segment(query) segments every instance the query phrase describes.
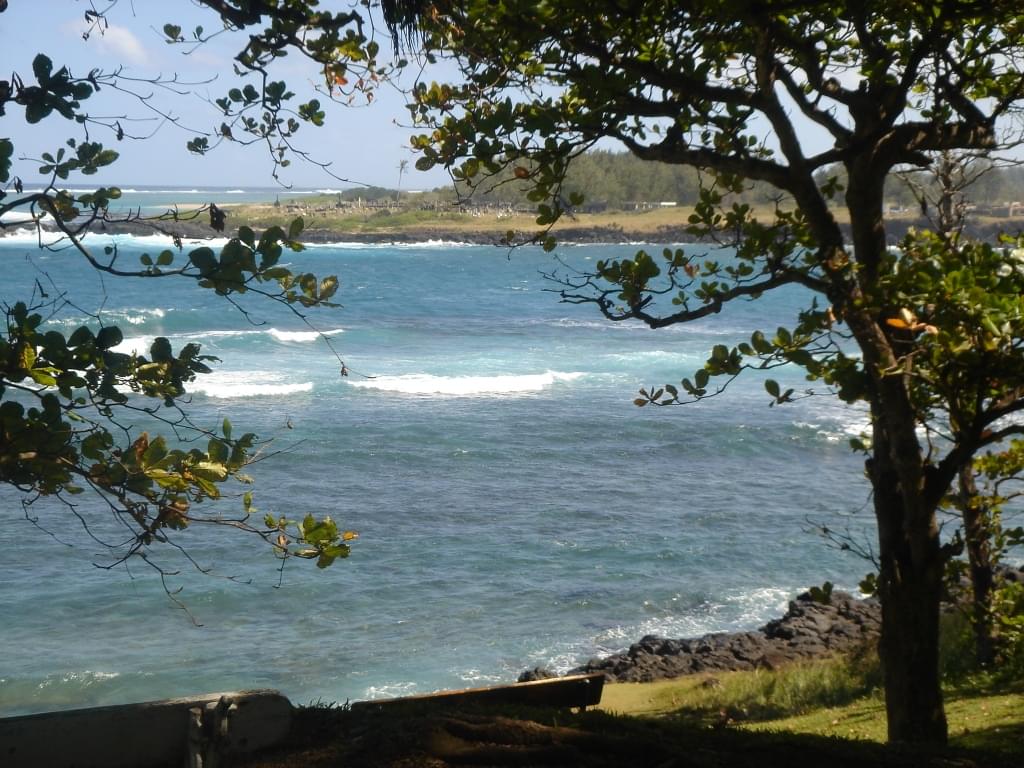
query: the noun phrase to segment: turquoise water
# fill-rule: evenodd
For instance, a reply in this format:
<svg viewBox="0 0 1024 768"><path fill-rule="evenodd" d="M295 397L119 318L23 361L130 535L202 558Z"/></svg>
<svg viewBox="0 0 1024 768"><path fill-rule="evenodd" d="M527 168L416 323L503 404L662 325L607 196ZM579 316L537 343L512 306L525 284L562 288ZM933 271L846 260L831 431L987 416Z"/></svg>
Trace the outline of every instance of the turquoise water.
<svg viewBox="0 0 1024 768"><path fill-rule="evenodd" d="M258 542L223 531L188 531L182 542L215 575L201 575L167 554L182 574L172 580L200 628L168 600L155 573L143 563L103 571L110 558L57 504L31 509L59 542L26 520L14 491L0 489L5 524L0 529L0 713L8 714L260 686L278 687L295 702L340 701L515 680L520 670L540 664L564 671L594 655L618 651L648 632L680 636L756 626L779 614L795 592L828 579L852 589L869 565L828 547L810 530L808 519L872 535L867 485L846 440L865 426L864 416L825 396L771 409L759 378L740 379L721 398L674 409L635 408L636 389L688 377L715 343L734 343L787 321L806 298L797 290L766 297L695 325L658 330L603 321L591 307L561 304L542 274L561 267L549 253L436 243L419 246L315 246L289 257L294 267L341 277L340 308L310 313L353 372L346 378L321 338L269 302L245 302L260 325L184 280L101 280L69 252L39 252L29 237L0 239L3 303L27 295L35 281L76 299L52 322L70 329L94 311L125 330L124 349L146 348L157 335L198 342L224 362L196 384L190 409L199 425L217 425L224 416L274 442L253 470L260 512L326 513L361 533L351 558L321 572L306 563L290 563L279 589L275 559ZM564 247L555 253L570 267L588 268L597 259L632 254L630 246ZM119 237L119 252L128 264L160 241ZM795 371L774 376L800 386Z"/></svg>

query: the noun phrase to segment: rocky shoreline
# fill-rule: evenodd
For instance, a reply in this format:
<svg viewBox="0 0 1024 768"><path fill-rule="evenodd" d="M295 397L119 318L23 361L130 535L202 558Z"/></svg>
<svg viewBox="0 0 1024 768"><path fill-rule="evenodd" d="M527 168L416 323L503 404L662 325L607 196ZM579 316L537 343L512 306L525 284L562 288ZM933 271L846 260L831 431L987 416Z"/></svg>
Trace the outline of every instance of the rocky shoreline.
<svg viewBox="0 0 1024 768"><path fill-rule="evenodd" d="M440 241L478 245L503 245L504 231L492 230L449 230L439 227L411 227L389 231L346 231L309 226L302 231L302 242L321 244L339 242L351 242L371 244L401 243L406 244ZM559 242L577 244L669 243L692 241L693 237L687 235L684 227L663 227L653 234L627 230L617 226L562 227L555 233ZM157 234L176 235L184 239L199 239L231 236L232 226L227 227L225 233L217 233L204 220L144 223L139 221L102 222L93 227L96 232L141 236Z"/></svg>
<svg viewBox="0 0 1024 768"><path fill-rule="evenodd" d="M854 652L877 643L881 626L881 606L876 598L861 599L841 591L833 591L825 603L806 591L791 601L784 615L753 631L712 633L689 639L671 639L649 634L624 651L602 658L595 658L569 671L567 675L603 673L607 682L649 682L706 672L747 671L758 669L774 669L791 663ZM1024 584L1024 566L1001 565L998 577L1003 581ZM518 679L521 683L559 676L543 666L522 672ZM969 600L970 586L966 580L962 585L963 592L944 605L946 610L956 610Z"/></svg>
<svg viewBox="0 0 1024 768"><path fill-rule="evenodd" d="M808 591L791 601L785 615L754 631L707 634L694 639L670 639L652 635L646 636L623 652L603 658L592 659L567 674L604 673L606 682L648 682L697 673L777 668L794 662L854 651L878 640L882 612L876 599L859 599L842 592L833 592L828 603L815 601ZM520 674L519 681L537 680L556 676L550 670L539 667Z"/></svg>
<svg viewBox="0 0 1024 768"><path fill-rule="evenodd" d="M447 229L442 226L417 226L392 230L350 231L321 228L311 225L303 231L302 240L309 243L353 242L371 244L401 243L405 244L439 241L483 245L500 245L506 232L497 228L475 230ZM698 242L687 230L685 225L659 227L655 230L635 230L615 224L606 226L563 226L554 231L555 238L562 244L661 244ZM158 222L128 221L99 222L94 231L115 234L148 235L159 233L179 236L186 239L199 239L225 236L244 223L228 221L226 233L215 232L204 217L199 219ZM1024 220L1008 220L1004 222L967 222L964 233L971 238L992 242L1002 233L1010 233L1024 229ZM897 244L911 228L926 229L931 226L926 218L902 219L888 222L887 238L891 244ZM848 234L848 225L840 224L841 229ZM533 233L517 233L525 237Z"/></svg>

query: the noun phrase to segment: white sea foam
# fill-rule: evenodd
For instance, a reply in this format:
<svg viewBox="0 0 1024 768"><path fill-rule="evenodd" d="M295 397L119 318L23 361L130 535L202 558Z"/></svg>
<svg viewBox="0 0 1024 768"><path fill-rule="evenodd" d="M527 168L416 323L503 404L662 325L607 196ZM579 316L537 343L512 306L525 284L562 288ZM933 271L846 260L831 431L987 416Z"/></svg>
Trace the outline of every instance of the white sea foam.
<svg viewBox="0 0 1024 768"><path fill-rule="evenodd" d="M739 591L726 594L722 612L732 617L724 629L735 631L750 629L767 621L781 616L787 608L790 600L803 590L802 588L763 587L750 590Z"/></svg>
<svg viewBox="0 0 1024 768"><path fill-rule="evenodd" d="M521 395L541 391L557 383L572 381L586 375L578 372L568 373L550 371L540 374L453 377L418 374L384 376L364 381L348 380L349 385L357 388L372 389L404 394L421 395L436 395L462 397Z"/></svg>
<svg viewBox="0 0 1024 768"><path fill-rule="evenodd" d="M211 374L200 376L188 386L190 392L217 399L226 399L246 397L276 397L313 391L313 382L283 382L277 373L262 371L253 371L235 372L217 371Z"/></svg>
<svg viewBox="0 0 1024 768"><path fill-rule="evenodd" d="M322 336L333 336L344 332L344 329L335 329L324 331L290 331L280 330L276 328L271 328L266 332L278 341L287 342L306 342L315 341Z"/></svg>
<svg viewBox="0 0 1024 768"><path fill-rule="evenodd" d="M658 350L647 350L643 351L634 351L607 355L607 359L619 362L636 363L666 362L675 363L692 363L703 362L703 358L699 355L680 351Z"/></svg>
<svg viewBox="0 0 1024 768"><path fill-rule="evenodd" d="M117 234L102 232L89 232L84 235L83 240L88 241L129 245L138 247L167 248L174 249L175 245L172 237L161 234L142 235L122 234ZM229 239L224 237L198 239L183 238L184 254L195 247L204 246L216 249L222 247L228 243Z"/></svg>
<svg viewBox="0 0 1024 768"><path fill-rule="evenodd" d="M871 424L869 411L864 407L839 403L834 400L820 399L813 403L809 402L803 420L794 420L793 425L798 428L814 431L820 437L830 442L844 442L851 438L870 432Z"/></svg>
<svg viewBox="0 0 1024 768"><path fill-rule="evenodd" d="M160 319L166 316L167 310L160 308L146 309L148 308L127 308L123 310L103 312L104 319L116 322L124 322L133 325L140 325L145 323L154 318Z"/></svg>
<svg viewBox="0 0 1024 768"><path fill-rule="evenodd" d="M698 608L681 613L654 616L635 623L610 626L588 639L539 650L531 657L562 674L593 656L603 656L624 651L629 645L646 635L674 638L691 638L714 632L741 631L751 630L783 614L789 602L802 588L767 587L725 593L715 602L707 601Z"/></svg>
<svg viewBox="0 0 1024 768"><path fill-rule="evenodd" d="M565 317L552 320L546 319L530 321L526 324L533 324L550 325L561 328L585 328L598 330L604 332L621 332L625 331L634 332L644 332L649 331L648 327L639 321L632 321L613 323L600 319L581 319L577 317ZM671 326L663 330L669 332L673 331ZM658 333L663 333L662 329Z"/></svg>
<svg viewBox="0 0 1024 768"><path fill-rule="evenodd" d="M371 699L392 698L410 695L418 692L418 687L417 683L410 681L403 681L376 686L370 686L365 689L363 696L364 699Z"/></svg>
<svg viewBox="0 0 1024 768"><path fill-rule="evenodd" d="M258 335L266 332L259 330L211 330L187 334L188 339L201 339L224 338Z"/></svg>
<svg viewBox="0 0 1024 768"><path fill-rule="evenodd" d="M0 244L29 244L38 248L41 239L44 246L55 245L58 239L56 234L45 230L42 234L42 239L35 228L31 227L20 227L9 232L4 232L0 233Z"/></svg>
<svg viewBox="0 0 1024 768"><path fill-rule="evenodd" d="M35 217L31 212L11 211L0 215L0 222L11 223L31 222Z"/></svg>
<svg viewBox="0 0 1024 768"><path fill-rule="evenodd" d="M469 669L452 669L449 671L465 683L471 684L475 686L497 684L503 682L505 678L504 675L493 673L487 673L475 668Z"/></svg>
<svg viewBox="0 0 1024 768"><path fill-rule="evenodd" d="M339 241L308 243L303 243L307 249L330 248L339 248L349 250L409 249L422 249L461 248L474 247L474 243L461 241L439 240L429 239L424 241L404 242L378 242L370 243L358 241Z"/></svg>
<svg viewBox="0 0 1024 768"><path fill-rule="evenodd" d="M130 337L123 339L121 343L115 346L112 351L119 353L130 355L148 356L152 345L156 337L149 335L144 336Z"/></svg>

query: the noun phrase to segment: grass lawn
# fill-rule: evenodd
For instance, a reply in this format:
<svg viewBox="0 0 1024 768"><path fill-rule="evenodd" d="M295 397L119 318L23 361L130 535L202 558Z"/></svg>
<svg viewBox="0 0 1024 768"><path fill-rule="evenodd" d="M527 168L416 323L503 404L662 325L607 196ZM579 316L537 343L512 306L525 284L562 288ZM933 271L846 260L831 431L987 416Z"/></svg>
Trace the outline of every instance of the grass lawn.
<svg viewBox="0 0 1024 768"><path fill-rule="evenodd" d="M810 735L884 743L886 734L884 702L880 690L841 703L829 704L814 703L813 696L801 703L781 692L775 712L771 712L771 689L779 685L772 672L749 673L731 673L710 678L700 676L646 684L622 684L606 686L600 709L612 713L637 717L668 718L708 727L725 727L752 731ZM1021 758L1019 764L1024 766L1024 683L993 685L980 678L946 690L946 711L951 747ZM788 677L814 676L813 666L784 671ZM767 708L758 713L758 706Z"/></svg>

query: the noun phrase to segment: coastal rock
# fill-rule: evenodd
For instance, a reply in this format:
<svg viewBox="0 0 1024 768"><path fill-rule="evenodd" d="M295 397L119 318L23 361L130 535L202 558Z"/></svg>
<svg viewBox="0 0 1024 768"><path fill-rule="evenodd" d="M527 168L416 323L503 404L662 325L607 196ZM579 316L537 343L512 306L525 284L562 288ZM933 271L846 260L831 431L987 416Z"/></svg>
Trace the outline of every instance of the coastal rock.
<svg viewBox="0 0 1024 768"><path fill-rule="evenodd" d="M691 639L672 639L651 635L646 636L623 652L601 659L593 659L568 674L603 672L608 682L648 682L701 672L747 670L762 668L771 669L793 662L847 652L877 641L880 628L880 606L875 599L860 600L844 592L833 592L828 603L815 602L807 592L790 602L786 615L755 631L728 633L714 633Z"/></svg>
<svg viewBox="0 0 1024 768"><path fill-rule="evenodd" d="M1024 584L1024 565L1015 568L1011 566L1003 566L999 574L1004 581L1009 582Z"/></svg>
<svg viewBox="0 0 1024 768"><path fill-rule="evenodd" d="M547 668L538 666L530 670L525 671L519 675L516 681L520 683L527 682L533 682L541 680L550 679L558 677L556 673Z"/></svg>

